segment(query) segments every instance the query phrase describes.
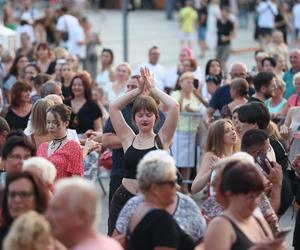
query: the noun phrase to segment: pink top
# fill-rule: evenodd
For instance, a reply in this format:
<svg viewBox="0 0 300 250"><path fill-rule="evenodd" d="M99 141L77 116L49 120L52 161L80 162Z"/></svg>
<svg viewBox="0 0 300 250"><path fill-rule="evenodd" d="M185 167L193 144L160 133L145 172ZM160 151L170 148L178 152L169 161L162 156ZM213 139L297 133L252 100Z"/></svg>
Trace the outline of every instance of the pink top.
<svg viewBox="0 0 300 250"><path fill-rule="evenodd" d="M61 178L68 177L75 175L84 176L84 170L83 153L80 146L76 141L70 140L53 154L48 158L48 148L49 142L46 142L40 145L37 151L37 155L45 158L54 164L57 170L57 174L56 179L57 180Z"/></svg>
<svg viewBox="0 0 300 250"><path fill-rule="evenodd" d="M121 250L123 249L117 241L113 239L103 235L99 235L96 239L93 239L85 241L71 249L74 250L97 250L101 249L110 250Z"/></svg>
<svg viewBox="0 0 300 250"><path fill-rule="evenodd" d="M293 95L289 97L288 102L289 107L300 106L300 96L297 94L293 94Z"/></svg>

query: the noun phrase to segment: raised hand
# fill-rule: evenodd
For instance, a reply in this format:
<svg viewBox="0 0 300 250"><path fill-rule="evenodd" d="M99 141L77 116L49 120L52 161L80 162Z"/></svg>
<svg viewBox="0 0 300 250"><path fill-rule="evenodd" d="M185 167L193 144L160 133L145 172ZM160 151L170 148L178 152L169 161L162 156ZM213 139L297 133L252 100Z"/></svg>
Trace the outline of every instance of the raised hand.
<svg viewBox="0 0 300 250"><path fill-rule="evenodd" d="M155 88L156 84L154 78L149 69L145 67L146 68L141 68L140 72L142 77L145 81L146 88L150 91L151 89Z"/></svg>

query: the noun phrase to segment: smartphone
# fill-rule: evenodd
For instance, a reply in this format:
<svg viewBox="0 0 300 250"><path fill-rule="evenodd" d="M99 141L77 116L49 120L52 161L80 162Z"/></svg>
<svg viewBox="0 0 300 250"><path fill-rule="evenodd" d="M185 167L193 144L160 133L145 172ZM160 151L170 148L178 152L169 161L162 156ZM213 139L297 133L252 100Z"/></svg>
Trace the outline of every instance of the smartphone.
<svg viewBox="0 0 300 250"><path fill-rule="evenodd" d="M283 228L285 229L281 229L278 233L275 238L277 239L280 238L284 238L291 232L292 228Z"/></svg>
<svg viewBox="0 0 300 250"><path fill-rule="evenodd" d="M195 89L198 89L199 85L199 80L198 79L194 79L194 80L193 84Z"/></svg>
<svg viewBox="0 0 300 250"><path fill-rule="evenodd" d="M264 171L268 174L270 173L270 171L267 164L265 160L266 160L270 163L271 167L272 165L265 154L264 153L260 151L257 156L256 159L256 161L258 164L263 170Z"/></svg>

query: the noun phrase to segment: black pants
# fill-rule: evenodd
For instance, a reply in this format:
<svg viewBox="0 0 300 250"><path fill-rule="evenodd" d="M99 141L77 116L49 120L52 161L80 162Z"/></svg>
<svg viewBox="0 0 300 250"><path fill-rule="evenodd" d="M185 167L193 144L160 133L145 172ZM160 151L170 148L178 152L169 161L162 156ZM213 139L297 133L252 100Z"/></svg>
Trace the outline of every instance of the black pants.
<svg viewBox="0 0 300 250"><path fill-rule="evenodd" d="M118 218L119 214L121 210L129 199L135 196L135 195L130 192L122 185L116 190L116 191L113 196L112 199L109 212L108 225L108 235L111 236L115 228L116 222Z"/></svg>
<svg viewBox="0 0 300 250"><path fill-rule="evenodd" d="M111 201L113 196L116 191L120 186L122 182L123 176L117 175L116 176L112 176L110 177L109 192L109 209L110 207Z"/></svg>

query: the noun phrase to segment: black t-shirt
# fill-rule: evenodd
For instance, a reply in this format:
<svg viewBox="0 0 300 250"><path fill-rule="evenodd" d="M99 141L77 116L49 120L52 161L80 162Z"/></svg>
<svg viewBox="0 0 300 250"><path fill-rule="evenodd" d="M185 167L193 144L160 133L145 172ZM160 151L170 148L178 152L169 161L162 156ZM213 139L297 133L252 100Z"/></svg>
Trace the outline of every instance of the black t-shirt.
<svg viewBox="0 0 300 250"><path fill-rule="evenodd" d="M218 45L221 45L230 44L230 41L222 41L221 38L223 36L229 36L232 31L233 31L234 27L233 23L229 20L228 20L225 22L218 20L217 23L217 27L218 41Z"/></svg>
<svg viewBox="0 0 300 250"><path fill-rule="evenodd" d="M72 112L71 116L71 120L69 126L69 128L75 129L79 134L85 133L86 131L90 129L94 130L94 121L97 119L102 117L102 113L98 105L92 100L87 100L86 102L79 110L76 114ZM71 100L67 100L66 102L65 100L65 104L71 107Z"/></svg>
<svg viewBox="0 0 300 250"><path fill-rule="evenodd" d="M14 113L11 107L9 107L5 118L9 125L11 130L19 130L17 129L25 130L25 129L27 126L28 121L31 112L29 112L26 116L22 117L18 116L15 112Z"/></svg>
<svg viewBox="0 0 300 250"><path fill-rule="evenodd" d="M199 27L206 27L207 25L207 19L208 11L206 6L201 7L198 11L198 23Z"/></svg>
<svg viewBox="0 0 300 250"><path fill-rule="evenodd" d="M127 249L130 250L151 250L158 246L185 250L194 249L194 244L191 238L182 231L169 213L164 210L160 209L154 209L149 212L143 218L133 231L132 233L127 232Z"/></svg>

